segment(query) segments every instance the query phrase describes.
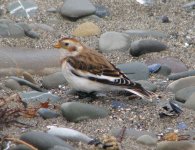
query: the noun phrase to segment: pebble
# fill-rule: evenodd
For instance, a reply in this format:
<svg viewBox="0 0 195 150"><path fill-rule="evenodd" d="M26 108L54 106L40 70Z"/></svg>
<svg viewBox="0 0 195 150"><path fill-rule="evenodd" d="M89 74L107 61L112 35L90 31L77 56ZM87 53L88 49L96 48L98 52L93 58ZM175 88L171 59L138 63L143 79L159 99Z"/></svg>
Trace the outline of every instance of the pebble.
<svg viewBox="0 0 195 150"><path fill-rule="evenodd" d="M0 19L0 36L3 37L9 37L20 38L26 35L25 34L25 33L23 28L19 25L11 21L12 20L7 21L7 19Z"/></svg>
<svg viewBox="0 0 195 150"><path fill-rule="evenodd" d="M195 9L195 1L193 1L188 3L184 5L183 4L183 8L187 10L188 11Z"/></svg>
<svg viewBox="0 0 195 150"><path fill-rule="evenodd" d="M101 18L103 18L110 15L109 11L105 6L101 5L95 5L96 11L95 10L95 15Z"/></svg>
<svg viewBox="0 0 195 150"><path fill-rule="evenodd" d="M136 82L141 84L143 88L149 91L155 92L157 90L157 86L150 82L145 80L138 80L140 81L136 81Z"/></svg>
<svg viewBox="0 0 195 150"><path fill-rule="evenodd" d="M82 142L87 144L91 141L93 140L93 139L84 134L80 132L69 128L65 128L53 126L49 126L49 131L48 129L47 133L58 137L66 141L67 140L69 140L75 142Z"/></svg>
<svg viewBox="0 0 195 150"><path fill-rule="evenodd" d="M45 108L41 108L37 111L40 116L44 119L57 118L59 115L60 117L60 114L52 110Z"/></svg>
<svg viewBox="0 0 195 150"><path fill-rule="evenodd" d="M52 74L51 74L47 76L44 76L42 79L42 86L47 89L51 89L56 88L60 85L66 84L67 82L62 72L57 72Z"/></svg>
<svg viewBox="0 0 195 150"><path fill-rule="evenodd" d="M130 43L128 35L124 33L114 32L107 32L103 33L100 37L99 42L99 47L101 51L107 51L118 50L127 51L130 47Z"/></svg>
<svg viewBox="0 0 195 150"><path fill-rule="evenodd" d="M11 149L12 150L32 150L32 149L24 145L20 144Z"/></svg>
<svg viewBox="0 0 195 150"><path fill-rule="evenodd" d="M167 66L162 65L160 69L158 70L157 74L164 75L162 76L167 76L171 74L171 69Z"/></svg>
<svg viewBox="0 0 195 150"><path fill-rule="evenodd" d="M36 23L34 24L33 24L28 25L32 28L36 30L39 29L46 31L53 32L55 31L54 28L46 24Z"/></svg>
<svg viewBox="0 0 195 150"><path fill-rule="evenodd" d="M153 65L149 65L148 68L150 73L154 73L158 72L161 67L161 65L159 64L151 64Z"/></svg>
<svg viewBox="0 0 195 150"><path fill-rule="evenodd" d="M194 93L195 93L195 86L191 86L187 87L177 91L175 95L175 100L179 101L180 102L185 103L190 96Z"/></svg>
<svg viewBox="0 0 195 150"><path fill-rule="evenodd" d="M89 36L99 35L101 32L100 28L95 24L91 22L87 22L83 23L79 25L78 26L73 32L72 35L80 37L84 37Z"/></svg>
<svg viewBox="0 0 195 150"><path fill-rule="evenodd" d="M73 122L77 122L89 119L94 119L103 118L107 116L108 116L109 112L107 109L98 107L93 105L87 104L76 102L68 102L61 105L62 116L63 115L68 121Z"/></svg>
<svg viewBox="0 0 195 150"><path fill-rule="evenodd" d="M20 139L34 146L39 149L44 150L48 150L52 148L57 145L62 146L68 148L68 150L73 150L75 149L64 141L57 137L43 132L33 131L30 132L28 132L22 135L21 135Z"/></svg>
<svg viewBox="0 0 195 150"><path fill-rule="evenodd" d="M28 37L35 39L39 39L40 37L40 36L37 32L30 30L32 31L25 32L25 35Z"/></svg>
<svg viewBox="0 0 195 150"><path fill-rule="evenodd" d="M12 2L8 4L7 8L10 13L10 14L14 15L18 17L24 17L31 18L29 17L34 16L38 8L38 7L34 1L32 0L21 0L23 1L18 1Z"/></svg>
<svg viewBox="0 0 195 150"><path fill-rule="evenodd" d="M162 141L164 142L159 142L157 145L157 150L193 150L195 149L195 145L187 141L177 141L171 142L173 141L169 142L171 141Z"/></svg>
<svg viewBox="0 0 195 150"><path fill-rule="evenodd" d="M124 102L114 100L114 102L113 100L111 105L112 109L121 109L122 107L122 109L127 107L127 104L123 103Z"/></svg>
<svg viewBox="0 0 195 150"><path fill-rule="evenodd" d="M166 16L162 16L161 19L162 23L169 23L170 22L168 17Z"/></svg>
<svg viewBox="0 0 195 150"><path fill-rule="evenodd" d="M22 74L25 80L26 80L32 83L36 84L36 83L31 74L27 72L23 72L23 74Z"/></svg>
<svg viewBox="0 0 195 150"><path fill-rule="evenodd" d="M127 33L130 37L130 38L137 37L149 37L162 38L166 38L169 36L166 34L158 31L148 30L128 30L123 33Z"/></svg>
<svg viewBox="0 0 195 150"><path fill-rule="evenodd" d="M191 86L195 86L195 76L191 76L191 77L182 78L173 82L168 85L167 89L173 92L174 93L175 93L180 90L187 87Z"/></svg>
<svg viewBox="0 0 195 150"><path fill-rule="evenodd" d="M149 65L152 64L156 63L159 64L169 67L171 69L171 73L175 73L187 71L188 70L186 66L182 61L177 58L173 57L166 57L162 58L154 59L150 60L152 59L146 61L145 63Z"/></svg>
<svg viewBox="0 0 195 150"><path fill-rule="evenodd" d="M191 94L187 100L184 105L185 106L190 109L195 110L195 92Z"/></svg>
<svg viewBox="0 0 195 150"><path fill-rule="evenodd" d="M186 77L191 76L195 76L195 70L190 70L192 71L186 71L173 74L168 76L168 79L171 80L175 80Z"/></svg>
<svg viewBox="0 0 195 150"><path fill-rule="evenodd" d="M148 53L155 52L159 52L163 50L167 49L167 46L164 44L156 40L152 40L146 39L148 40L137 40L131 43L130 52L131 55L137 57L143 54Z"/></svg>
<svg viewBox="0 0 195 150"><path fill-rule="evenodd" d="M145 63L137 62L133 62L129 63L117 65L117 69L118 67L122 72L126 74L129 79L134 80L147 80L149 77L149 71L147 65L143 64Z"/></svg>
<svg viewBox="0 0 195 150"><path fill-rule="evenodd" d="M27 103L35 101L41 102L45 102L49 101L50 102L54 102L54 103L60 100L60 97L57 96L53 94L49 93L35 91L31 91L29 92L20 92L19 94L22 100L23 101Z"/></svg>
<svg viewBox="0 0 195 150"><path fill-rule="evenodd" d="M144 135L140 136L138 139L137 137L137 142L138 142L142 144L148 145L149 146L153 146L157 144L157 139L154 138L148 135Z"/></svg>
<svg viewBox="0 0 195 150"><path fill-rule="evenodd" d="M9 79L5 81L5 85L6 87L11 89L12 90L16 90L21 91L22 89L22 88L18 82L13 79Z"/></svg>
<svg viewBox="0 0 195 150"><path fill-rule="evenodd" d="M88 0L68 0L64 1L62 8L60 10L61 15L67 17L71 18L75 18L77 19L81 17L94 14L96 10L95 6Z"/></svg>
<svg viewBox="0 0 195 150"><path fill-rule="evenodd" d="M29 87L33 89L33 90L40 91L41 92L45 90L43 89L42 89L37 85L30 82L24 79L13 76L11 76L10 79L12 79L16 81L21 85L24 85Z"/></svg>
<svg viewBox="0 0 195 150"><path fill-rule="evenodd" d="M142 131L134 129L135 128L129 128L125 130L124 137L129 137L133 139L137 139L142 136L145 135L147 135L155 139L157 138L155 133L154 133L150 131L146 131L142 130ZM120 128L115 128L111 130L111 134L116 137L118 137L121 132L121 128L119 129Z"/></svg>

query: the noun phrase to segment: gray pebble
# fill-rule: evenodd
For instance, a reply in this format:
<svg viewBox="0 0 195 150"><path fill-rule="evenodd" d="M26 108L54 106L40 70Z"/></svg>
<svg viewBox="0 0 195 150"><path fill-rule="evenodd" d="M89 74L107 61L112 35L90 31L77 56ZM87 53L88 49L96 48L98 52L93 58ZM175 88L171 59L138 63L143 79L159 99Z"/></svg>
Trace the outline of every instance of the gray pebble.
<svg viewBox="0 0 195 150"><path fill-rule="evenodd" d="M190 70L192 71L187 71L173 74L168 76L168 79L171 80L175 80L186 77L191 76L195 76L195 70Z"/></svg>
<svg viewBox="0 0 195 150"><path fill-rule="evenodd" d="M29 31L25 32L25 35L31 38L35 39L39 39L40 37L40 36L37 32L30 30L32 31Z"/></svg>
<svg viewBox="0 0 195 150"><path fill-rule="evenodd" d="M41 108L37 111L40 116L44 119L56 118L61 114L59 114L56 112L52 110L45 108Z"/></svg>
<svg viewBox="0 0 195 150"><path fill-rule="evenodd" d="M168 17L167 16L163 16L161 17L162 23L166 23L170 22Z"/></svg>
<svg viewBox="0 0 195 150"><path fill-rule="evenodd" d="M107 51L118 50L127 51L130 47L130 43L128 35L124 33L114 32L107 32L103 33L100 37L99 42L99 47L101 51Z"/></svg>
<svg viewBox="0 0 195 150"><path fill-rule="evenodd" d="M16 90L21 91L22 89L22 88L18 82L13 79L9 79L5 81L5 85L6 87L11 89L12 90Z"/></svg>
<svg viewBox="0 0 195 150"><path fill-rule="evenodd" d="M104 118L104 117L108 116L109 112L107 109L98 107L93 105L87 104L76 102L68 102L61 105L61 107L62 115L69 121L74 122L78 122L83 120L92 119Z"/></svg>
<svg viewBox="0 0 195 150"><path fill-rule="evenodd" d="M164 44L156 40L139 40L135 41L131 43L130 54L133 56L137 57L143 54L153 52L159 52L163 50L167 49L167 46Z"/></svg>
<svg viewBox="0 0 195 150"><path fill-rule="evenodd" d="M56 73L48 75L49 76L44 76L42 80L42 86L47 89L57 88L60 84L61 85L68 83L67 82L62 72L56 72Z"/></svg>
<svg viewBox="0 0 195 150"><path fill-rule="evenodd" d="M157 145L157 150L193 150L195 149L195 145L187 141L172 141L174 142L170 141L172 142L168 141L162 141L164 142L159 142Z"/></svg>

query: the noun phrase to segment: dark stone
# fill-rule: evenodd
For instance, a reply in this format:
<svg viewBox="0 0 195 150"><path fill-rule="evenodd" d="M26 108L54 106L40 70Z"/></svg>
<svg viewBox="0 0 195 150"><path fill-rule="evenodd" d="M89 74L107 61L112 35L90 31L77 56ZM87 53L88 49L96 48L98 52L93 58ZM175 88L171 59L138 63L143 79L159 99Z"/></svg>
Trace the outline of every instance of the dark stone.
<svg viewBox="0 0 195 150"><path fill-rule="evenodd" d="M168 17L166 16L162 16L161 21L162 19L162 23L166 23L170 22Z"/></svg>

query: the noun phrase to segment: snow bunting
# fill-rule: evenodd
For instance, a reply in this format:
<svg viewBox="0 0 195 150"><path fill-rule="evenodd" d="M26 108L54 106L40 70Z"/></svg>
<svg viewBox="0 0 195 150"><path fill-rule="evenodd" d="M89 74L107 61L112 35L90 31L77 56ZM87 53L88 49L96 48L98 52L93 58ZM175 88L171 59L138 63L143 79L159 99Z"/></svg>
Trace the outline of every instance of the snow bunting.
<svg viewBox="0 0 195 150"><path fill-rule="evenodd" d="M138 83L132 81L123 73L111 63L101 54L94 50L88 48L82 44L77 40L73 38L61 38L54 46L54 47L62 50L62 57L61 61L62 69L63 74L70 86L76 90L88 93L102 91L127 91L131 93L135 94L144 99L152 100L151 99L153 95L154 97L154 93L146 90Z"/></svg>

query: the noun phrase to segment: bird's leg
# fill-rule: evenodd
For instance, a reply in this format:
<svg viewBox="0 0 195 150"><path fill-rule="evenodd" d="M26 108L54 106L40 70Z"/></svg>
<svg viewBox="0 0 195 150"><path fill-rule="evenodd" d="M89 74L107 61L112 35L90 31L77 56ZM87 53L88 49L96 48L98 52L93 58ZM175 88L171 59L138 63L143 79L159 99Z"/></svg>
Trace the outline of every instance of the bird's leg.
<svg viewBox="0 0 195 150"><path fill-rule="evenodd" d="M79 97L79 99L89 98L93 99L97 98L96 93L97 92L91 92L89 93L81 91L77 91L76 93Z"/></svg>

